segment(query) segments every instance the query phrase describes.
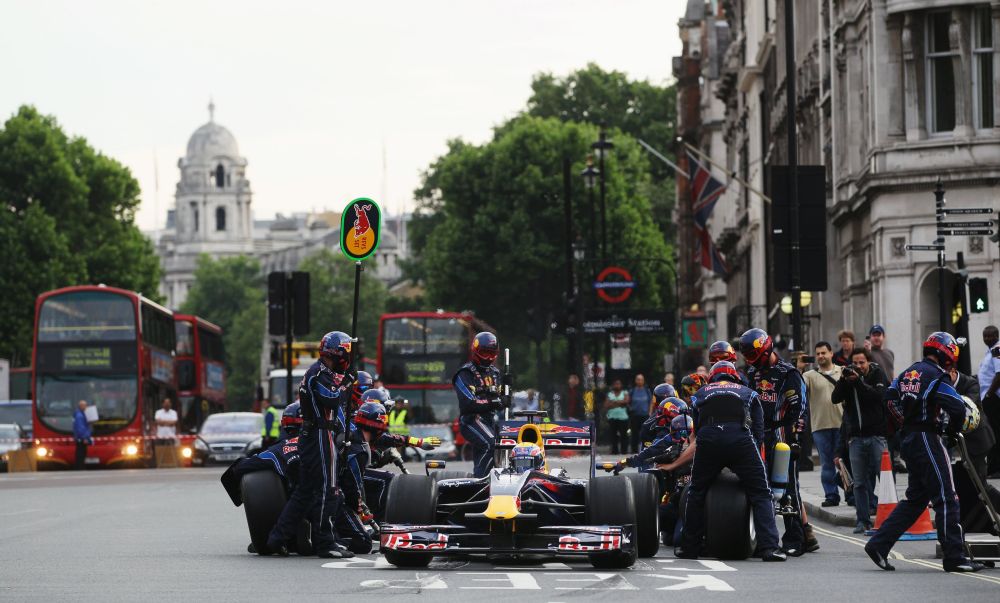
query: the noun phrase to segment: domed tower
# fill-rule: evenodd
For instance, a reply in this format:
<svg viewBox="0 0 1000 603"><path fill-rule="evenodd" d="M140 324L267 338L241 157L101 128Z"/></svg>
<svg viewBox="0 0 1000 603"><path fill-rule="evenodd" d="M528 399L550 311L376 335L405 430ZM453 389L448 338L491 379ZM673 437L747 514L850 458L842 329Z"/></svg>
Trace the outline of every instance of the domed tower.
<svg viewBox="0 0 1000 603"><path fill-rule="evenodd" d="M189 139L186 155L177 162L182 175L176 190L176 242L181 243L191 242L234 243L214 249L205 249L211 256L252 251L251 193L250 184L245 175L247 160L240 156L236 140L229 130L214 122L214 103L209 103L209 122L198 128Z"/></svg>

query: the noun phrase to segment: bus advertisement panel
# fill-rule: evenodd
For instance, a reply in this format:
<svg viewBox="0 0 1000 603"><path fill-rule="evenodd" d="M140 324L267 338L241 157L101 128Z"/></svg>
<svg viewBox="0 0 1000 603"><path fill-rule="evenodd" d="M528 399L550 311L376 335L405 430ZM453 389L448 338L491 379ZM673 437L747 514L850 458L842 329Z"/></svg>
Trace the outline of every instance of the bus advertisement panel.
<svg viewBox="0 0 1000 603"><path fill-rule="evenodd" d="M33 352L33 425L39 462L70 465L75 461L74 414L81 400L88 404L94 444L88 447L86 464L101 465L145 461L153 454L149 436L155 432L153 416L164 398L175 399L173 354L175 342L173 318L170 311L133 292L102 286L83 286L61 289L43 294L37 299Z"/></svg>
<svg viewBox="0 0 1000 603"><path fill-rule="evenodd" d="M493 330L469 313L425 312L384 314L381 318L377 345L378 355L378 371L386 387L395 395L405 396L410 402L412 415L408 422L416 423L434 423L449 422L458 416L457 399L452 390L451 378L459 367L468 361L471 339L478 331Z"/></svg>

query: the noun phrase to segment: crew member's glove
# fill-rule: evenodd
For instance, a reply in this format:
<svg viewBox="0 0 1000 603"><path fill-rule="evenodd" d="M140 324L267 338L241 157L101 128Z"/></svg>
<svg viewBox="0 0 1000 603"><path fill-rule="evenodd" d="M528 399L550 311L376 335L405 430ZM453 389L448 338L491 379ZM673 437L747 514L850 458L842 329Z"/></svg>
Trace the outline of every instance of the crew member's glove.
<svg viewBox="0 0 1000 603"><path fill-rule="evenodd" d="M407 445L418 447L424 450L432 450L441 445L441 439L435 436L431 436L423 438L416 438L412 436L408 438Z"/></svg>
<svg viewBox="0 0 1000 603"><path fill-rule="evenodd" d="M358 515L362 523L368 523L374 519L374 515L363 501L359 502Z"/></svg>
<svg viewBox="0 0 1000 603"><path fill-rule="evenodd" d="M356 374L351 373L344 374L338 387L341 391L346 391L351 388L356 379Z"/></svg>
<svg viewBox="0 0 1000 603"><path fill-rule="evenodd" d="M616 473L623 470L629 466L629 460L627 457L620 459L615 465L614 470Z"/></svg>

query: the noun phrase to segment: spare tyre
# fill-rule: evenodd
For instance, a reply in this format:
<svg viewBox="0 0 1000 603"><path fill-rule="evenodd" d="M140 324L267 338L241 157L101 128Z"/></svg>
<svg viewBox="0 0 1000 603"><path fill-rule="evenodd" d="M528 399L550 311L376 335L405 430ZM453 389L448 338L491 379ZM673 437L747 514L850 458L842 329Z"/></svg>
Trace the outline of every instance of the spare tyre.
<svg viewBox="0 0 1000 603"><path fill-rule="evenodd" d="M408 474L395 476L389 486L385 512L385 524L422 525L434 524L436 517L437 489L437 481L432 476ZM383 555L389 563L398 567L427 567L434 554L394 550L384 550Z"/></svg>
<svg viewBox="0 0 1000 603"><path fill-rule="evenodd" d="M586 489L586 515L588 524L617 526L632 525L634 538L636 533L636 520L635 501L631 483L625 476L592 477L588 482ZM609 569L620 569L632 566L637 558L637 548L634 543L629 552L619 550L608 553L594 553L589 555L589 559L594 568Z"/></svg>
<svg viewBox="0 0 1000 603"><path fill-rule="evenodd" d="M631 483L634 497L636 516L635 536L638 556L644 558L654 557L659 549L659 509L660 493L659 482L653 474L645 472L623 474Z"/></svg>
<svg viewBox="0 0 1000 603"><path fill-rule="evenodd" d="M252 542L257 553L261 555L268 555L272 553L267 547L267 542L270 532L276 523L286 503L286 495L283 483L280 477L272 471L256 471L244 475L241 481L241 495Z"/></svg>
<svg viewBox="0 0 1000 603"><path fill-rule="evenodd" d="M705 546L708 556L729 560L745 560L753 554L756 544L756 535L753 523L752 510L747 496L736 475L725 469L714 481L706 493L705 504Z"/></svg>

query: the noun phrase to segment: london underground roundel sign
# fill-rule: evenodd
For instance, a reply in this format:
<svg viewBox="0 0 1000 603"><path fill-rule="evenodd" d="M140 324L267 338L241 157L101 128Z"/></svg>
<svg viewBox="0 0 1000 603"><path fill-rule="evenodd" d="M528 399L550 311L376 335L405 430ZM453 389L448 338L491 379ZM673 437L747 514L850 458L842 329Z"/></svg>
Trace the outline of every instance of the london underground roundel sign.
<svg viewBox="0 0 1000 603"><path fill-rule="evenodd" d="M605 268L599 273L593 286L599 297L607 303L615 304L625 302L632 293L636 284L631 274L624 268L617 266L610 266Z"/></svg>

